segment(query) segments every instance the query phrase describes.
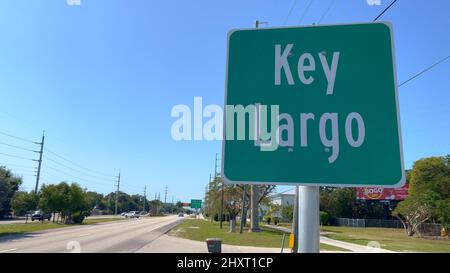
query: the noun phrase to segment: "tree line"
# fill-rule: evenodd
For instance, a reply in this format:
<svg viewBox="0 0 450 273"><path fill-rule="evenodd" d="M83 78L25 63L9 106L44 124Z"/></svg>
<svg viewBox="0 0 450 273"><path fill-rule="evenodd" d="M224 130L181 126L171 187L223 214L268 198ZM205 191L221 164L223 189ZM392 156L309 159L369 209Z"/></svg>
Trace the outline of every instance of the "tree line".
<svg viewBox="0 0 450 273"><path fill-rule="evenodd" d="M401 220L404 226L407 235L412 236L418 233L421 224L428 222L441 224L443 228L448 229L450 225L450 155L443 157L431 157L418 160L414 163L412 171L408 174L410 183L409 192L409 196L403 201L399 203L393 213L395 217Z"/></svg>
<svg viewBox="0 0 450 273"><path fill-rule="evenodd" d="M223 191L223 207L222 220L235 220L237 216L240 216L245 222L252 208L250 200L251 196L251 186L224 184L220 176L216 176L209 184L205 197L204 207L203 209L205 216L212 220L219 221L222 198L222 189ZM258 197L258 208L255 208L259 211L261 205L269 205L270 201L269 195L275 191L276 187L275 185L257 185ZM242 218L242 211L244 216ZM260 221L258 217L257 221Z"/></svg>
<svg viewBox="0 0 450 273"><path fill-rule="evenodd" d="M356 200L356 188L321 188L320 197L320 209L328 213L331 217L377 219L397 219L401 221L408 236L418 235L420 225L424 223L433 223L442 225L445 230L450 226L450 155L446 156L430 157L415 161L411 170L406 172L406 179L409 184L409 194L405 200L397 202L384 203L376 201L369 202Z"/></svg>
<svg viewBox="0 0 450 273"><path fill-rule="evenodd" d="M419 226L423 223L435 223L440 224L445 228L450 227L450 155L425 158L415 161L411 170L406 172L407 180L409 184L409 195L405 200L387 202L356 200L356 188L320 187L320 198L321 224L329 224L334 218L397 219L403 223L407 235L412 236L418 233ZM220 177L216 177L210 183L205 198L204 212L209 218L218 220L221 203L221 192L224 188L224 218L233 219L242 213L242 205L245 209L244 214L250 209L250 187L247 187L245 194L247 202L243 203L243 185L222 185ZM275 186L259 185L260 195L259 205L263 205L267 208L265 218L279 217L288 221L292 221L293 215L293 205L283 206L272 204L269 195L275 190Z"/></svg>
<svg viewBox="0 0 450 273"><path fill-rule="evenodd" d="M52 213L54 222L73 223L80 223L93 212L101 214L115 214L116 201L116 192L112 192L106 195L88 190L75 183L60 182L56 184L51 184L43 185L37 193L33 191L29 192L18 190L22 182L22 178L14 174L8 169L4 167L0 167L0 219L13 214L16 216L22 216L30 213L35 210L40 210L45 213ZM132 211L143 211L148 212L152 215L160 215L164 213L168 213L187 212L183 209L181 201L175 204L163 204L159 199L149 200L142 195L131 195L120 191L117 196L117 213Z"/></svg>

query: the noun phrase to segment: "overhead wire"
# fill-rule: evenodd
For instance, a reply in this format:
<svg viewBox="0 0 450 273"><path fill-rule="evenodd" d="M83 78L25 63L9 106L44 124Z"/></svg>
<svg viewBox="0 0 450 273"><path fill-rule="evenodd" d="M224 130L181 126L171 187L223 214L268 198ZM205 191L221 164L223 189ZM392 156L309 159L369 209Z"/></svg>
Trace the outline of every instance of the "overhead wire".
<svg viewBox="0 0 450 273"><path fill-rule="evenodd" d="M397 0L393 0L375 19L374 17L374 21L373 19L374 23L376 21L390 8L397 2Z"/></svg>
<svg viewBox="0 0 450 273"><path fill-rule="evenodd" d="M302 15L299 20L298 25L300 25L308 12L313 2L313 0L310 0L303 13L302 14Z"/></svg>
<svg viewBox="0 0 450 273"><path fill-rule="evenodd" d="M415 74L406 80L402 82L402 83L397 86L400 87L409 82L415 79L425 73L429 71L440 64L444 62L450 58L450 55L447 56L435 63L421 71Z"/></svg>

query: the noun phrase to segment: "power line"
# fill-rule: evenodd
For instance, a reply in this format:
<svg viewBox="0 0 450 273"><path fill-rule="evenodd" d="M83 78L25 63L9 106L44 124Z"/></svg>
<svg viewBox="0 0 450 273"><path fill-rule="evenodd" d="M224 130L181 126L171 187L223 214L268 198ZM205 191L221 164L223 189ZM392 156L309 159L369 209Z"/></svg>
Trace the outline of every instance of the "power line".
<svg viewBox="0 0 450 273"><path fill-rule="evenodd" d="M20 156L14 155L3 153L0 152L0 155L2 155L6 156L20 159L27 160L35 161L35 159L28 158Z"/></svg>
<svg viewBox="0 0 450 273"><path fill-rule="evenodd" d="M18 149L26 151L34 152L38 152L37 151L26 148L19 146L8 144L9 143L0 142L0 145L2 145Z"/></svg>
<svg viewBox="0 0 450 273"><path fill-rule="evenodd" d="M37 167L33 167L22 165L16 164L6 163L0 163L0 166L13 167L29 168L37 169L35 168Z"/></svg>
<svg viewBox="0 0 450 273"><path fill-rule="evenodd" d="M102 185L108 186L112 186L111 185L103 183L100 183L95 181L91 181L88 179L77 176L61 170L53 167L45 163L44 166L52 170L60 173L71 177L79 180L85 182Z"/></svg>
<svg viewBox="0 0 450 273"><path fill-rule="evenodd" d="M444 62L450 58L450 54L442 59L428 67L404 81L400 84L397 86L400 87L418 77L437 66L438 65ZM372 21L377 21L387 10L397 2L397 0L393 0L375 19Z"/></svg>
<svg viewBox="0 0 450 273"><path fill-rule="evenodd" d="M44 147L43 148L44 140L44 134L42 137L42 142L38 142L0 131L0 134L19 140L37 145L40 145L41 151L36 151L23 147L2 142L0 144L14 148L32 152L35 152L40 154L39 160L37 160L21 156L4 153L0 153L0 155L26 160L37 161L39 165L36 177L36 191L38 186L40 173L40 166L42 162L43 153ZM94 173L98 174L98 175L94 175L68 166L50 158L46 156L44 156L47 160L78 173L88 176L92 178L86 180L90 180L93 178L97 179L95 180L111 181L115 176L105 174L101 172L90 169L82 166L56 153L45 148L45 151L51 154L80 168L88 171ZM47 165L46 166L52 169L78 179L85 181L86 179L73 175ZM105 185L105 184L93 182L93 183ZM105 177L111 178L107 180ZM99 175L103 176L104 177L97 176ZM8 166L11 164L7 164Z"/></svg>
<svg viewBox="0 0 450 273"><path fill-rule="evenodd" d="M30 140L24 138L9 134L4 132L0 132L0 134L16 139L26 142L32 143L35 144L40 144L40 143Z"/></svg>
<svg viewBox="0 0 450 273"><path fill-rule="evenodd" d="M6 167L13 170L14 172L27 171L32 172L36 172L36 168L19 167L4 166Z"/></svg>
<svg viewBox="0 0 450 273"><path fill-rule="evenodd" d="M110 178L114 178L116 177L112 175L108 175L98 171L85 167L81 165L58 154L54 152L49 150L50 149L45 148L44 150L63 160L72 164L80 168L90 172Z"/></svg>
<svg viewBox="0 0 450 273"><path fill-rule="evenodd" d="M390 5L385 8L373 21L377 21L391 6L397 2L397 0L393 0Z"/></svg>
<svg viewBox="0 0 450 273"><path fill-rule="evenodd" d="M400 87L410 81L416 78L430 70L440 64L444 62L450 58L450 55L449 55L435 63L423 70L406 80L402 82L402 83L397 86Z"/></svg>
<svg viewBox="0 0 450 273"><path fill-rule="evenodd" d="M15 175L16 175L20 174L19 175L23 173L30 174L34 174L35 176L36 172L37 171L30 170L26 170L13 168L15 169L12 170Z"/></svg>
<svg viewBox="0 0 450 273"><path fill-rule="evenodd" d="M298 1L299 0L294 0L293 4L290 9L287 16L286 17L283 23L283 25L286 25L287 21L296 5L297 5Z"/></svg>
<svg viewBox="0 0 450 273"><path fill-rule="evenodd" d="M298 23L300 25L305 17L307 13L313 2L313 0L310 0L310 1L304 11Z"/></svg>
<svg viewBox="0 0 450 273"><path fill-rule="evenodd" d="M57 175L49 174L47 170L46 172L42 174L42 177L46 180L53 180L62 181L66 179L62 179L62 176Z"/></svg>
<svg viewBox="0 0 450 273"><path fill-rule="evenodd" d="M63 167L71 170L77 173L84 175L89 176L95 179L105 181L113 181L113 179L108 179L99 177L82 171L75 169L57 161L47 156L44 156L44 158L54 163Z"/></svg>
<svg viewBox="0 0 450 273"><path fill-rule="evenodd" d="M122 188L124 188L134 192L136 191L139 192L143 190L140 188L135 187L130 185L124 184L126 185L122 184L121 187Z"/></svg>
<svg viewBox="0 0 450 273"><path fill-rule="evenodd" d="M324 12L320 18L318 22L319 25L321 22L326 16L334 5L335 1L336 0L331 0L331 1L328 6L326 10Z"/></svg>
<svg viewBox="0 0 450 273"><path fill-rule="evenodd" d="M49 165L46 163L42 165L46 166L45 167L57 172L61 173L61 174L69 176L73 178L85 181L85 179L71 174L67 172L61 170L53 167Z"/></svg>
<svg viewBox="0 0 450 273"><path fill-rule="evenodd" d="M61 182L76 183L86 188L90 187L93 185L92 184L84 180L79 180L79 179L75 181L74 180L70 180L58 174L53 173L51 174L47 171L41 175L43 177L45 181L44 184L53 184L56 182ZM99 184L95 186L101 186L110 188L111 186L112 185ZM51 181L53 180L55 180L51 183L47 181Z"/></svg>

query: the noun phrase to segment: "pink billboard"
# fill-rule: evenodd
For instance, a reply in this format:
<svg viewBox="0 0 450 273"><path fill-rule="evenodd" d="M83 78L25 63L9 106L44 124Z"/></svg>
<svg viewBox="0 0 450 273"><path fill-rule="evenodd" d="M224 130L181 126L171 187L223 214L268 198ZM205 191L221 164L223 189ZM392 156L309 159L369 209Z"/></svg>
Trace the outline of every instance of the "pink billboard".
<svg viewBox="0 0 450 273"><path fill-rule="evenodd" d="M366 200L404 200L408 195L409 184L405 184L402 188L394 188L372 187L360 187L356 188L357 190L356 195L357 199Z"/></svg>

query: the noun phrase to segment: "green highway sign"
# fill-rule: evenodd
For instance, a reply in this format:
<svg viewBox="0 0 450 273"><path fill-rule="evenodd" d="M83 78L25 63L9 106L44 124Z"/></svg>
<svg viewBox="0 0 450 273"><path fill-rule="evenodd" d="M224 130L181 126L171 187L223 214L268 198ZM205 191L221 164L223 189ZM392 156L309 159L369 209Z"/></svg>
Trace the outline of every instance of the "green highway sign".
<svg viewBox="0 0 450 273"><path fill-rule="evenodd" d="M196 209L200 209L202 205L202 200L198 199L192 199L190 205L191 208Z"/></svg>
<svg viewBox="0 0 450 273"><path fill-rule="evenodd" d="M347 186L373 186L396 187L403 185L405 181L400 125L392 28L389 23L376 22L359 24L235 30L228 33L222 172L224 181L230 183L281 184Z"/></svg>

